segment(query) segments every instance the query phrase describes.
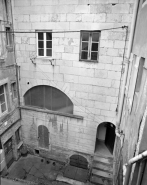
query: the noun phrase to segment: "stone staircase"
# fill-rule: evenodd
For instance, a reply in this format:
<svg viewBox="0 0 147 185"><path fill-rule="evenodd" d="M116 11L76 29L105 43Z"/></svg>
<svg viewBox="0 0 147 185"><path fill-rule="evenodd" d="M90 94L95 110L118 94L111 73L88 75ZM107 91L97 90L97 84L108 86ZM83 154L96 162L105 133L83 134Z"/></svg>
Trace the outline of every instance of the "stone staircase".
<svg viewBox="0 0 147 185"><path fill-rule="evenodd" d="M113 157L108 157L96 154L94 157L93 163L92 166L92 170L91 177L90 179L91 183L99 185L113 185Z"/></svg>

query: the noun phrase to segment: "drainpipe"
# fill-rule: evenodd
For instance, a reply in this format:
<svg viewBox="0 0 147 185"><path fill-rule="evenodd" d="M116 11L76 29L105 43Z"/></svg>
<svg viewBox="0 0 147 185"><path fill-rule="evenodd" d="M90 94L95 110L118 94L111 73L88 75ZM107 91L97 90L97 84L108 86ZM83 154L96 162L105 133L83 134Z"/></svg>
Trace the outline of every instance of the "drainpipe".
<svg viewBox="0 0 147 185"><path fill-rule="evenodd" d="M122 88L120 99L120 101L118 107L118 113L116 121L116 136L119 137L122 135L119 133L119 129L121 120L122 113L124 100L125 94L126 85L128 73L129 65L129 61L132 49L133 42L135 30L136 22L137 14L138 12L139 0L136 0L134 7L134 10L132 20L131 28L130 32L130 36L129 40L127 53L126 60L125 70L123 79Z"/></svg>
<svg viewBox="0 0 147 185"><path fill-rule="evenodd" d="M147 157L147 149L146 151L136 156L129 160L128 164L127 165L127 171L126 172L124 185L128 185L129 183L130 176L132 167L133 164L142 159L145 157Z"/></svg>
<svg viewBox="0 0 147 185"><path fill-rule="evenodd" d="M14 58L15 66L16 75L17 89L18 101L18 105L20 117L19 121L20 119L21 121L22 116L21 115L20 103L20 99L19 84L19 76L18 72L19 68L16 61L16 53L15 40L15 36L13 32L13 48L14 52L13 50L14 54ZM12 31L14 32L14 27L13 14L12 1L10 1L11 10L12 20L12 28L13 30Z"/></svg>

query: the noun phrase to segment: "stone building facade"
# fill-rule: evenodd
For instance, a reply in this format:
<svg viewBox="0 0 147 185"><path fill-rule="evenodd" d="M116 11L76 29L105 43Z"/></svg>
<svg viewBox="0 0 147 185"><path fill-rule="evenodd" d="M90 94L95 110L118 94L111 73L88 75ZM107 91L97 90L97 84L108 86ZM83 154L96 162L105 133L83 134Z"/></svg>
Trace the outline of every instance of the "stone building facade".
<svg viewBox="0 0 147 185"><path fill-rule="evenodd" d="M19 74L19 82L22 119L21 121L23 141L33 153L43 155L48 152L46 155L56 154L67 161L71 154L78 153L82 153L87 159L90 162L94 154L96 145L96 138L101 139L97 132L102 133L105 141L106 131L104 125L98 132L97 127L103 123L110 123L113 128L115 126L120 85L123 59L127 48L127 42L129 34L126 37L126 27L122 26L128 26L128 32L130 29L134 0L124 1L126 0L111 0L107 1L97 0L76 0L72 1L56 0L46 0L42 1L36 0L29 0L25 1L19 0L13 0L13 7L14 29L18 33L15 33L16 51L16 59L17 63L20 67ZM31 98L36 95L33 90L38 88L39 95L45 92L47 87L63 94L70 99L73 104L73 113L52 109L40 109L38 105L39 99L33 100L35 103L29 102ZM47 143L48 147L41 147L39 132L46 133L48 140L43 141ZM96 34L97 39L95 41L93 34ZM39 126L41 126L42 131L39 131ZM93 49L90 47L93 43ZM40 105L40 107L44 107L45 105ZM62 155L63 151L66 155Z"/></svg>
<svg viewBox="0 0 147 185"><path fill-rule="evenodd" d="M19 155L19 151L18 151L21 144L20 127L20 112L18 108L18 95L17 88L16 71L14 54L13 39L13 35L10 33L13 28L12 20L11 7L11 2L6 0L1 0L0 3L0 31L4 31L0 33L0 173L5 172L6 172L8 167L12 164L13 161L18 159Z"/></svg>

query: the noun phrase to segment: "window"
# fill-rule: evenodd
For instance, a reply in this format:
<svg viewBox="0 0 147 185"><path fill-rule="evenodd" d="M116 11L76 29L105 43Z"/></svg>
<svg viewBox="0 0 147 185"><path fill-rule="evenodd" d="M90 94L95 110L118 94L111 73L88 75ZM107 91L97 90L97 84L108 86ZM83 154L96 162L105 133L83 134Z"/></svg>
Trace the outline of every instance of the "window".
<svg viewBox="0 0 147 185"><path fill-rule="evenodd" d="M16 130L18 131L15 132L16 139L16 143L19 144L21 140L20 137L20 128Z"/></svg>
<svg viewBox="0 0 147 185"><path fill-rule="evenodd" d="M140 98L141 87L143 74L143 67L145 62L145 58L140 58L138 70L136 81L135 89L134 93L133 102L132 112L136 112L137 108Z"/></svg>
<svg viewBox="0 0 147 185"><path fill-rule="evenodd" d="M14 99L17 98L17 89L16 82L13 82L11 85L12 98Z"/></svg>
<svg viewBox="0 0 147 185"><path fill-rule="evenodd" d="M85 31L81 31L81 40L80 55L80 60L91 61L98 61L98 54L99 44L100 32L93 32Z"/></svg>
<svg viewBox="0 0 147 185"><path fill-rule="evenodd" d="M7 46L12 46L12 35L10 27L6 27L6 42Z"/></svg>
<svg viewBox="0 0 147 185"><path fill-rule="evenodd" d="M27 91L25 95L24 96L25 105L42 108L45 109L56 111L60 112L73 114L73 104L69 98L61 91L55 88L54 87L41 85L42 86L36 86Z"/></svg>
<svg viewBox="0 0 147 185"><path fill-rule="evenodd" d="M37 52L38 54L36 55L41 56L47 57L47 56L51 57L52 55L52 33L50 32L38 32L37 35L38 35L37 38Z"/></svg>
<svg viewBox="0 0 147 185"><path fill-rule="evenodd" d="M0 115L5 114L3 113L7 112L7 107L6 94L6 90L5 85L1 85L3 86L0 86Z"/></svg>
<svg viewBox="0 0 147 185"><path fill-rule="evenodd" d="M6 14L6 18L8 21L8 7L7 0L4 0L5 10Z"/></svg>

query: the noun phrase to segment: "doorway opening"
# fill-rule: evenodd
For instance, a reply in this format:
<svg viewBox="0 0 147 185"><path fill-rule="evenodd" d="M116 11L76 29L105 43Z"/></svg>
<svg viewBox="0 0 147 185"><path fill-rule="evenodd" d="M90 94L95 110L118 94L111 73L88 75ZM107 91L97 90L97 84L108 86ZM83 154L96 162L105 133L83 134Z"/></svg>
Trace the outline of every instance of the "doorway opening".
<svg viewBox="0 0 147 185"><path fill-rule="evenodd" d="M115 141L115 125L111 124L113 123L108 122L104 122L102 123L98 126L97 131L95 147L95 153L96 153L108 156L112 156L113 154L114 145Z"/></svg>

